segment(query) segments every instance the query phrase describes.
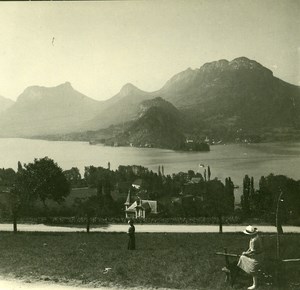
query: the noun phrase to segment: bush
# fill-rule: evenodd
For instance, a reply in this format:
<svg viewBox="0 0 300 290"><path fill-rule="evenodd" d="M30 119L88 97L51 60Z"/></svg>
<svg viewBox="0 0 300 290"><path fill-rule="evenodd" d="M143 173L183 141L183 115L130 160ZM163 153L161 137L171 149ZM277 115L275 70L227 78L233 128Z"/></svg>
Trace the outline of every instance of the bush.
<svg viewBox="0 0 300 290"><path fill-rule="evenodd" d="M219 224L218 218L214 217L199 217L191 218L179 217L169 218L151 217L153 218L140 219L136 219L134 223L141 224ZM48 224L57 225L85 225L87 221L86 217L80 216L69 216L63 217L59 216L55 217L47 216L49 217L24 217L18 222L23 223ZM106 218L98 217L91 217L91 224L105 225L110 224L123 224L127 222L127 219L124 217L110 217ZM241 222L241 219L237 216L229 216L223 218L223 224L237 224ZM7 218L2 218L0 222L11 222L11 220Z"/></svg>

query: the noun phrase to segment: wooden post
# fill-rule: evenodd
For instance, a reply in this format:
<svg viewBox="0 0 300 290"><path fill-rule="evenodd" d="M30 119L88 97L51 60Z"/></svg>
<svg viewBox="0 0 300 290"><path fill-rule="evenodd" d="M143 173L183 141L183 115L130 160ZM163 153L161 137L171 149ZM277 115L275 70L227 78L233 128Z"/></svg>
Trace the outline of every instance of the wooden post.
<svg viewBox="0 0 300 290"><path fill-rule="evenodd" d="M279 213L280 203L283 193L282 191L281 191L277 201L276 216L276 220L277 236L277 252L276 257L279 262L280 256L280 245L279 234L281 233L279 229Z"/></svg>
<svg viewBox="0 0 300 290"><path fill-rule="evenodd" d="M13 231L16 235L17 231L17 218L15 214L13 216Z"/></svg>
<svg viewBox="0 0 300 290"><path fill-rule="evenodd" d="M90 221L91 219L89 213L87 216L87 227L86 228L88 234L90 231Z"/></svg>
<svg viewBox="0 0 300 290"><path fill-rule="evenodd" d="M285 289L286 284L284 270L284 266L282 261L280 258L280 234L282 234L282 227L280 217L279 218L280 202L282 201L282 197L283 193L280 188L280 193L277 201L276 216L277 239L276 256L277 259L276 264L277 264L276 269L276 275L277 285L279 289Z"/></svg>

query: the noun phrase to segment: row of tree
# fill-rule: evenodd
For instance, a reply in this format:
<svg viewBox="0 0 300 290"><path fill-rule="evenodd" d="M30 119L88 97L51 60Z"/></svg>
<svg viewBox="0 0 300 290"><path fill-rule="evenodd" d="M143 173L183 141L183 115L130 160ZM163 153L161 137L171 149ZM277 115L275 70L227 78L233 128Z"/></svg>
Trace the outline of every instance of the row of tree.
<svg viewBox="0 0 300 290"><path fill-rule="evenodd" d="M206 171L204 176L191 170L186 173L182 172L171 175L164 175L164 166L158 167L158 174L141 166L121 166L114 171L107 168L90 166L85 168L84 176L82 177L77 167L64 171L51 159L46 157L24 165L19 162L17 172L11 169L1 169L0 174L0 186L7 185L10 189L7 200L1 206L2 211L10 214L13 220L15 231L17 227L17 221L19 217L32 215L37 213L35 206L37 202L43 205L43 211L37 214L50 214L47 204L50 200L61 204L70 193L72 187L88 187L97 189L95 195L75 199L69 214L83 215L87 216L88 224L92 216L109 217L124 216L124 204L128 191L131 190L132 196L140 196L146 199L153 199L158 201L160 210L160 216L167 217L182 217L217 216L220 221L220 231L222 227L222 216L234 213L234 201L233 184L229 177L224 184L217 179L211 180L211 172L209 167L206 177ZM132 185L137 180L141 181L138 190ZM111 197L114 192L114 199Z"/></svg>
<svg viewBox="0 0 300 290"><path fill-rule="evenodd" d="M134 196L158 201L159 217L218 217L221 231L222 231L223 217L234 214L234 184L230 178L226 178L224 183L217 179L212 179L210 167L205 171L204 176L191 170L170 175L165 175L163 166L159 166L157 173L140 166L120 166L115 171L108 168L90 166L85 167L84 176L82 177L78 168L63 171L52 159L45 157L23 165L19 161L17 173L12 169L0 169L0 186L9 188L9 193L5 202L1 201L1 209L12 217L15 229L17 228L17 221L19 217L37 215L49 215L48 202L53 201L61 204L70 193L72 188L85 187L94 188L95 194L75 199L68 211L61 211L59 215L80 215L86 217L88 226L92 217L124 217L124 204L128 191ZM291 218L299 218L300 208L300 182L280 175L276 176L272 175L262 177L259 182L259 188L255 189L254 179L246 175L243 182L243 194L241 198L242 211L245 218L254 217L265 219L269 221L274 221L278 197L282 191L284 200L279 213L280 221L284 222ZM43 210L37 213L36 208L37 201L43 206ZM139 182L138 188L131 186Z"/></svg>
<svg viewBox="0 0 300 290"><path fill-rule="evenodd" d="M277 175L271 174L266 177L262 176L259 181L258 188L255 188L254 178L247 175L244 177L243 184L243 194L241 197L241 204L243 213L245 217L252 217L259 218L275 224L276 214L279 222L278 227L279 232L282 232L281 224L288 221L296 221L300 222L300 182L282 175Z"/></svg>

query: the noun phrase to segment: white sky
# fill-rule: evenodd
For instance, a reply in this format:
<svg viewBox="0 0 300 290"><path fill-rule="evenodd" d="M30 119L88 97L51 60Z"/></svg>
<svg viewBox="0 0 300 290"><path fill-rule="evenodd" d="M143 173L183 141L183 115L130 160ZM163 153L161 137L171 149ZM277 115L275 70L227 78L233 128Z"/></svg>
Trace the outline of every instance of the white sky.
<svg viewBox="0 0 300 290"><path fill-rule="evenodd" d="M154 91L161 88L167 80L175 74L190 67L197 68L207 62L222 59L231 60L240 56L245 56L259 62L274 71L274 75L288 82L300 85L300 1L284 0L230 0L208 0L158 1L149 1L61 2L0 2L0 95L14 99L27 87L32 85L55 86L69 80L75 89L91 97L99 100L111 97L117 93L123 85L129 82L146 91ZM53 46L51 40L55 38Z"/></svg>

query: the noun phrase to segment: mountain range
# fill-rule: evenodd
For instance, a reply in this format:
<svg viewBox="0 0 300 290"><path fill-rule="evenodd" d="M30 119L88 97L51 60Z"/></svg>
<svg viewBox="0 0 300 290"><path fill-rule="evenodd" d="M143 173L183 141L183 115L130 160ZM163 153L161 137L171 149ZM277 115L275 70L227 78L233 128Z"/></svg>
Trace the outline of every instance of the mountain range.
<svg viewBox="0 0 300 290"><path fill-rule="evenodd" d="M14 104L14 101L10 100L12 99L5 98L1 96L0 97L0 114L5 111Z"/></svg>
<svg viewBox="0 0 300 290"><path fill-rule="evenodd" d="M67 82L58 86L49 88L40 86L34 86L26 88L22 94L18 97L17 101L0 115L0 136L19 137L30 137L37 135L64 133L81 130L85 129L84 123L97 114L101 108L101 102L92 99L73 89L70 83Z"/></svg>
<svg viewBox="0 0 300 290"><path fill-rule="evenodd" d="M80 138L99 139L99 136L105 136L107 140L113 140L128 143L150 143L157 147L165 147L172 148L186 138L202 141L207 135L210 140L231 142L237 140L261 140L266 141L299 139L300 135L299 127L300 123L300 88L274 77L272 71L253 60L242 56L231 61L221 60L208 63L197 69L188 69L173 76L160 90L153 92L145 92L131 84L126 84L117 95L105 101L96 101L78 92L68 83L50 88L35 86L27 88L18 98L15 103L11 102L5 106L4 98L0 98L0 137L24 137L45 136L61 134L70 138Z"/></svg>

